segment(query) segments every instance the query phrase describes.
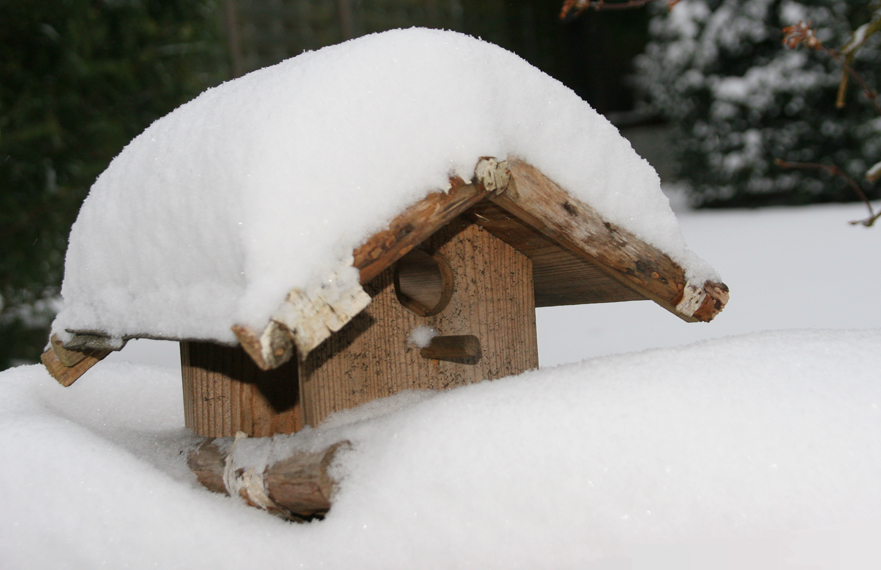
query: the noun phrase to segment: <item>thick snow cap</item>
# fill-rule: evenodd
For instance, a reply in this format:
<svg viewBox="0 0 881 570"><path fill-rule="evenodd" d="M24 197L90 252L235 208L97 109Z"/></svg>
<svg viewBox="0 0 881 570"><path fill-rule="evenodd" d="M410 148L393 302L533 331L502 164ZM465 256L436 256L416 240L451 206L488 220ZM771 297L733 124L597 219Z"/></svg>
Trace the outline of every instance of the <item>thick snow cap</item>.
<svg viewBox="0 0 881 570"><path fill-rule="evenodd" d="M331 274L357 283L357 270L338 270L351 261L352 251L412 203L446 186L452 174L471 180L478 158L517 156L529 162L606 218L662 250L685 269L692 282L716 278L711 268L688 251L654 169L634 152L612 125L566 87L510 52L459 33L411 28L375 34L299 56L213 88L159 120L131 142L95 182L72 229L62 289L64 306L52 329L63 338L66 331L98 331L119 337L138 335L236 342L230 326L243 324L261 330L292 288L309 288Z"/></svg>

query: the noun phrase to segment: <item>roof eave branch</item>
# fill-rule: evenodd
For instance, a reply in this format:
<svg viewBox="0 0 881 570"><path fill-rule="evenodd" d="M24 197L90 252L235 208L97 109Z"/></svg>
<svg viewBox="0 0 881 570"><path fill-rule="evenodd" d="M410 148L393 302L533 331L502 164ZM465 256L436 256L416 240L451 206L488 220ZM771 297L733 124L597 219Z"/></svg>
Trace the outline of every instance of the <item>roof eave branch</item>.
<svg viewBox="0 0 881 570"><path fill-rule="evenodd" d="M260 332L246 326L233 326L232 330L242 346L258 367L264 370L276 368L291 359L296 349L301 359L305 359L311 351L344 326L370 303L371 298L361 287L418 245L441 227L490 194L499 195L507 190L510 179L505 162L483 157L476 166L474 181L468 182L454 177L447 192L433 192L392 220L387 229L376 234L355 250L352 257L322 283L307 290L293 289L273 315L267 326ZM359 273L359 283L353 284L338 275L352 266Z"/></svg>

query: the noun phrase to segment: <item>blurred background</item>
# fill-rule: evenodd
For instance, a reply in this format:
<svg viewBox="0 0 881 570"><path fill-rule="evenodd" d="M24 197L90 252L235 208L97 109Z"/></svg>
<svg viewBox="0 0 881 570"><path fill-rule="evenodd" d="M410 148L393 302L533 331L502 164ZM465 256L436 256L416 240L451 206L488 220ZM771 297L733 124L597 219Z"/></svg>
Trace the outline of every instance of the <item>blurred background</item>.
<svg viewBox="0 0 881 570"><path fill-rule="evenodd" d="M881 197L874 185L862 182L866 170L881 157L881 119L857 87L849 89L842 109L836 106L842 66L830 58L805 49L791 50L783 46L781 29L798 21L812 21L823 44L840 49L859 26L877 17L877 2L866 0L681 0L671 11L664 0L634 9L572 12L563 19L559 0L43 0L0 0L0 369L39 360L58 301L68 232L92 183L124 146L148 125L211 86L302 53L362 35L400 27L420 26L457 30L505 47L564 83L614 123L690 208L751 208L860 200L845 179L813 171L780 168L773 159L834 164L853 176L869 199ZM881 56L876 37L871 37L851 62L869 85L877 85Z"/></svg>

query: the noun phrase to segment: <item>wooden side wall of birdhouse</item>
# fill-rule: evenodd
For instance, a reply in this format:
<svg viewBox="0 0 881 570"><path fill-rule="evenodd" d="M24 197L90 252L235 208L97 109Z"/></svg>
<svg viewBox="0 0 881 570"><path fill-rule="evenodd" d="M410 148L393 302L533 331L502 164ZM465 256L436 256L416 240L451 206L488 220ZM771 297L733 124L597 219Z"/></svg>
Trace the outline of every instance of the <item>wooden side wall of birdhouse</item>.
<svg viewBox="0 0 881 570"><path fill-rule="evenodd" d="M229 437L241 431L253 437L263 437L299 431L303 426L303 416L300 404L296 362L291 361L276 369L267 371L260 370L240 346L230 347L208 342L182 341L181 353L185 422L186 427L192 429L196 434L211 437Z"/></svg>
<svg viewBox="0 0 881 570"><path fill-rule="evenodd" d="M300 392L305 424L315 426L331 413L409 389L444 389L520 373L538 366L532 263L529 259L484 229L459 217L418 246L430 254L439 254L448 262L453 274L453 292L449 302L441 312L432 316L419 316L403 307L395 294L394 267L388 268L364 287L374 300L365 310L345 327L312 352L299 366ZM482 354L475 364L423 358L418 347L407 344L412 329L423 325L431 327L440 335L473 335L479 339Z"/></svg>

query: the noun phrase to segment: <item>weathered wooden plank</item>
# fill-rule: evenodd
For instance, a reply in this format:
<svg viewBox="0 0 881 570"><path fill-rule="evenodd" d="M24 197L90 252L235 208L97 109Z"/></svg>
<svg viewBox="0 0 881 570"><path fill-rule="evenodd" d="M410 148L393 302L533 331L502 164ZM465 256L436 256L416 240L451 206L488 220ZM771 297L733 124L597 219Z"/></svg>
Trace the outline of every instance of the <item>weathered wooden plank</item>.
<svg viewBox="0 0 881 570"><path fill-rule="evenodd" d="M350 446L348 441L339 442L325 449L315 452L297 451L290 456L270 465L233 467L229 451L221 450L233 448L230 442L211 438L188 456L187 464L203 486L214 492L238 496L251 505L291 520L304 520L321 517L328 512L337 483L329 473L330 466L337 452Z"/></svg>
<svg viewBox="0 0 881 570"><path fill-rule="evenodd" d="M50 374L54 378L63 386L68 387L92 367L108 355L112 350L96 350L74 351L65 349L56 335L52 335L50 339L51 347L41 355L41 362Z"/></svg>
<svg viewBox="0 0 881 570"><path fill-rule="evenodd" d="M530 258L533 264L535 291L535 302L537 307L639 300L646 298L620 281L610 277L593 263L574 254L534 228L521 221L489 200L483 200L467 210L465 216Z"/></svg>
<svg viewBox="0 0 881 570"><path fill-rule="evenodd" d="M185 425L199 435L214 437L232 436L241 431L253 437L270 436L279 433L291 433L301 430L304 424L300 402L296 362L292 361L275 369L266 371L259 369L241 347L229 347L207 342L181 342L182 375L185 411Z"/></svg>
<svg viewBox="0 0 881 570"><path fill-rule="evenodd" d="M61 341L56 334L52 334L50 338L50 348L55 354L60 362L67 367L72 367L85 359L87 355L86 353L80 350L72 350L66 349Z"/></svg>
<svg viewBox="0 0 881 570"><path fill-rule="evenodd" d="M370 303L370 298L357 280L351 257L322 281L304 290L296 288L290 291L286 300L272 315L272 321L281 325L292 339L301 358L305 358L312 350L344 326Z"/></svg>
<svg viewBox="0 0 881 570"><path fill-rule="evenodd" d="M125 345L128 339L114 338L102 334L82 333L73 333L71 339L63 343L64 350L73 351L120 351Z"/></svg>
<svg viewBox="0 0 881 570"><path fill-rule="evenodd" d="M574 198L534 167L520 160L514 159L508 161L511 182L507 192L489 197L490 200L576 255L594 264L608 275L662 306L686 321L709 321L722 309L727 301L728 287L721 283L692 284L687 282L683 269L660 250L642 241L629 232L606 221L590 206Z"/></svg>
<svg viewBox="0 0 881 570"><path fill-rule="evenodd" d="M300 363L300 379L306 424L315 426L332 413L407 389L443 389L520 373L538 366L531 264L528 258L480 227L460 217L447 224L419 246L430 254L443 256L453 273L453 292L446 307L436 314L423 316L404 308L394 292L393 267L389 267L366 286L373 299L370 305L344 328ZM477 363L426 359L407 341L412 329L427 325L442 335L472 335L480 339L481 357Z"/></svg>
<svg viewBox="0 0 881 570"><path fill-rule="evenodd" d="M366 284L384 270L447 223L463 212L486 195L486 191L478 184L467 184L459 180L452 180L450 191L432 193L400 214L389 224L389 228L376 234L354 251L354 266L360 270L360 279L362 284Z"/></svg>

